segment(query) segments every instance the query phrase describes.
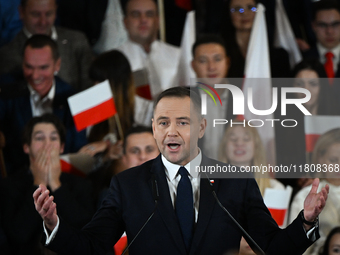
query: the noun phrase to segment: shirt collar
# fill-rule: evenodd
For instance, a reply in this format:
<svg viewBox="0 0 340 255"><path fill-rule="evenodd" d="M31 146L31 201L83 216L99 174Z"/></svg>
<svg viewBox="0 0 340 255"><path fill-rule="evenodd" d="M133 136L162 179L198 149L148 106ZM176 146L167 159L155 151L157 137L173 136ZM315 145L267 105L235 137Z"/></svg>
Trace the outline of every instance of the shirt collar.
<svg viewBox="0 0 340 255"><path fill-rule="evenodd" d="M55 26L52 26L51 30L52 34L51 32L51 37L55 42L58 38L57 33ZM23 30L24 33L29 39L33 34L30 33L24 25Z"/></svg>
<svg viewBox="0 0 340 255"><path fill-rule="evenodd" d="M184 166L188 171L190 175L194 178L197 178L199 173L199 171L195 171L196 167L196 166L200 166L202 159L202 154L200 148L197 156L192 160ZM181 166L181 165L174 164L169 161L162 155L161 154L161 158L164 165L165 166L166 174L169 178L171 180L173 180L176 176L178 171Z"/></svg>
<svg viewBox="0 0 340 255"><path fill-rule="evenodd" d="M142 51L143 52L146 54L149 54L146 52L145 51L142 45L138 43L133 41L129 38L128 40L130 43L135 45L139 47ZM159 40L154 40L151 44L150 48L150 52L148 53L150 53L157 47L159 42L157 41Z"/></svg>
<svg viewBox="0 0 340 255"><path fill-rule="evenodd" d="M332 52L336 58L337 57L338 57L340 53L340 42L337 46L330 50L325 48L326 47L324 47L319 43L317 43L317 48L319 52L322 59L325 59L325 54L328 52Z"/></svg>
<svg viewBox="0 0 340 255"><path fill-rule="evenodd" d="M28 88L30 92L31 97L33 97L34 101L37 102L39 100L47 100L45 99L53 100L53 99L55 95L55 80L53 80L51 89L50 90L47 95L43 98L40 98L39 94L38 94L32 87L28 82Z"/></svg>

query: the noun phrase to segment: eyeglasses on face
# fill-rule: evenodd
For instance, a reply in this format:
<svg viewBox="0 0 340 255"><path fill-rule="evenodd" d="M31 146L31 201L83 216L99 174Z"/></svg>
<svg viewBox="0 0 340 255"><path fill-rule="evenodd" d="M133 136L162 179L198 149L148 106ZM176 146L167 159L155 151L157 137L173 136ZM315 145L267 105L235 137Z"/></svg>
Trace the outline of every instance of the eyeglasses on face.
<svg viewBox="0 0 340 255"><path fill-rule="evenodd" d="M331 28L336 29L340 27L340 21L336 21L331 23L320 22L316 22L316 26L319 28L324 29Z"/></svg>
<svg viewBox="0 0 340 255"><path fill-rule="evenodd" d="M241 6L234 7L230 9L230 12L233 13L237 12L242 14L243 13L247 10L251 11L252 12L257 12L257 10L256 6L250 5L248 5L248 6L244 8L245 7L239 7Z"/></svg>

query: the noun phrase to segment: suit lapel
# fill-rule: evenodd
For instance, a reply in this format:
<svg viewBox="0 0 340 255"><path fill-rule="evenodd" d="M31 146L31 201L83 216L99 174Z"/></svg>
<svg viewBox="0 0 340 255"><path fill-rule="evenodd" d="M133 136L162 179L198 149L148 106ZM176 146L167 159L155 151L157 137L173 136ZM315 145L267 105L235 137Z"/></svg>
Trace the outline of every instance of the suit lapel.
<svg viewBox="0 0 340 255"><path fill-rule="evenodd" d="M195 254L196 251L205 232L208 225L209 225L210 219L212 215L214 206L215 204L215 200L213 196L210 184L208 179L204 178L205 177L203 174L203 179L201 175L200 186L200 198L199 207L198 220L196 225L191 248L190 254ZM209 165L208 158L202 155L202 163L201 165L205 166ZM214 190L217 191L219 184L219 180L215 178L214 183Z"/></svg>
<svg viewBox="0 0 340 255"><path fill-rule="evenodd" d="M27 87L27 92L25 89L23 96L21 96L18 100L18 114L20 114L20 117L17 119L21 119L21 121L18 121L23 125L25 125L32 117L32 110L28 88Z"/></svg>
<svg viewBox="0 0 340 255"><path fill-rule="evenodd" d="M158 184L159 197L158 206L157 210L161 216L175 243L181 252L182 254L186 254L186 250L184 242L182 236L181 232L169 192L169 188L164 169L164 166L161 159L161 154L155 159L151 172L154 173Z"/></svg>

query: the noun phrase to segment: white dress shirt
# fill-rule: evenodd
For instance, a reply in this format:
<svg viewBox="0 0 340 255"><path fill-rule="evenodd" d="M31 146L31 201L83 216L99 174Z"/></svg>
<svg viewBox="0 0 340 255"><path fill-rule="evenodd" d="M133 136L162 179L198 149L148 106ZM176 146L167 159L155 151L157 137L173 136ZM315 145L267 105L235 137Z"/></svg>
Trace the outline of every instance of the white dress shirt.
<svg viewBox="0 0 340 255"><path fill-rule="evenodd" d="M339 54L340 56L340 44L339 44L334 48L330 50L324 47L319 43L317 43L317 47L320 57L319 59L322 64L325 64L326 60L325 54L328 52L332 52L334 56L333 59L333 65L334 73L338 72L337 71L338 66L340 59Z"/></svg>
<svg viewBox="0 0 340 255"><path fill-rule="evenodd" d="M55 42L58 38L57 32L55 26L52 26L51 29L51 37ZM23 31L25 35L29 38L33 35L34 34L32 34L28 31L26 27L23 27Z"/></svg>
<svg viewBox="0 0 340 255"><path fill-rule="evenodd" d="M32 117L40 116L46 113L53 113L53 101L55 94L55 81L53 81L52 86L50 90L47 95L43 98L41 98L39 94L33 89L31 85L28 84L28 88L30 92L30 100L32 112Z"/></svg>

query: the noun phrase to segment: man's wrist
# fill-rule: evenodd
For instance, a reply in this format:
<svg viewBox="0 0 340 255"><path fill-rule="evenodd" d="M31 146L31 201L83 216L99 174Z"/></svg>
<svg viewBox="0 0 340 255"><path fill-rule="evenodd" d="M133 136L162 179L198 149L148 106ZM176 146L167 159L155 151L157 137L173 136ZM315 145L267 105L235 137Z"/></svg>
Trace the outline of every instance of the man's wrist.
<svg viewBox="0 0 340 255"><path fill-rule="evenodd" d="M319 220L317 216L313 221L309 221L305 219L304 214L304 210L302 210L299 215L304 225L304 227L307 231L312 228L318 224L318 220Z"/></svg>
<svg viewBox="0 0 340 255"><path fill-rule="evenodd" d="M49 185L52 191L53 192L59 188L61 187L61 182L59 181L54 182L52 183L51 181Z"/></svg>

